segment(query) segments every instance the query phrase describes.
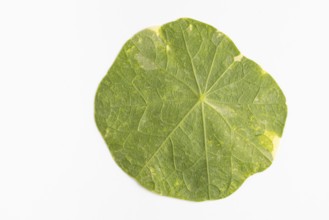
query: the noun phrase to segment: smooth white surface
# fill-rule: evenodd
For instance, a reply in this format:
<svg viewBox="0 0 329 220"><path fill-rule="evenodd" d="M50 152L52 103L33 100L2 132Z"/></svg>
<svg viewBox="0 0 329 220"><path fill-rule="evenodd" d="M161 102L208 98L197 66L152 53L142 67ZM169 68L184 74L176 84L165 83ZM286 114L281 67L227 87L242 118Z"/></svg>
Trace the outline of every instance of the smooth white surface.
<svg viewBox="0 0 329 220"><path fill-rule="evenodd" d="M246 220L303 219L329 219L329 128L329 67L328 63L329 39L329 10L328 1L277 0L273 1L256 0L244 1L176 0L156 1L152 0L120 1L91 0L25 1L0 1L0 219L7 220L66 220L104 219L108 220L151 219L242 219ZM289 109L285 132L280 144L275 162L269 169L248 179L238 191L226 199L200 203L190 202L158 196L145 190L117 167L95 125L93 115L93 101L98 84L106 73L125 41L138 31L149 26L160 25L181 17L191 17L211 24L229 36L244 55L256 61L277 80L286 96Z"/></svg>

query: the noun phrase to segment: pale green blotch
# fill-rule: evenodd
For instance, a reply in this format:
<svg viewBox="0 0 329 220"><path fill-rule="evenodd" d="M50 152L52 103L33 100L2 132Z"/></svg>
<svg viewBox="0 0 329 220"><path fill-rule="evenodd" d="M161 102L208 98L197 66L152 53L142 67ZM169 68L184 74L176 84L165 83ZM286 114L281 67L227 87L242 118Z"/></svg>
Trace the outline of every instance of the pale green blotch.
<svg viewBox="0 0 329 220"><path fill-rule="evenodd" d="M269 167L272 163L279 140L283 133L287 112L287 108L284 95L274 79L256 63L242 55L231 40L227 36L209 25L192 19L185 18L163 25L142 30L126 42L107 74L99 85L95 100L95 118L97 125L117 164L128 174L134 178L144 187L158 194L187 200L198 201L221 199L235 192L248 177Z"/></svg>
<svg viewBox="0 0 329 220"><path fill-rule="evenodd" d="M276 153L280 140L280 138L275 132L271 131L265 131L264 135L268 137L271 140L272 144L272 148L271 152L273 157L275 157Z"/></svg>
<svg viewBox="0 0 329 220"><path fill-rule="evenodd" d="M160 35L160 30L161 26L155 26L148 28L148 29L152 31L158 36Z"/></svg>

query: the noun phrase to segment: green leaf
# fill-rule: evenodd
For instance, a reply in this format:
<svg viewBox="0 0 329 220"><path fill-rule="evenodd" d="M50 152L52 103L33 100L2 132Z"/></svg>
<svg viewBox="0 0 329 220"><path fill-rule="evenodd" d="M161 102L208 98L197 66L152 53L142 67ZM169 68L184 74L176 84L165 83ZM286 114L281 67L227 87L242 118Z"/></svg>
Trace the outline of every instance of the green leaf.
<svg viewBox="0 0 329 220"><path fill-rule="evenodd" d="M278 141L282 134L287 113L284 95L272 77L254 62L243 56L228 37L211 26L192 19L184 18L156 28L142 30L126 42L108 73L100 83L95 100L95 117L97 125L117 164L144 187L159 194L182 199L197 201L220 199L232 194L250 175L262 171L271 165Z"/></svg>

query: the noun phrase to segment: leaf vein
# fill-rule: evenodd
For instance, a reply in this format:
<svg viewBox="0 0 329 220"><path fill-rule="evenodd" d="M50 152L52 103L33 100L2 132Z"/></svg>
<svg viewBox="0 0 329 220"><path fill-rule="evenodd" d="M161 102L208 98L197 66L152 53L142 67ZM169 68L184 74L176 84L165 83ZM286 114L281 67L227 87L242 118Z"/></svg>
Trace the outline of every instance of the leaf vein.
<svg viewBox="0 0 329 220"><path fill-rule="evenodd" d="M208 88L207 94L209 94L211 90L219 81L220 80L225 76L230 68L236 63L237 63L237 61L233 61L225 70L220 76L213 84L209 89Z"/></svg>
<svg viewBox="0 0 329 220"><path fill-rule="evenodd" d="M188 52L188 56L190 60L193 72L193 74L195 79L196 85L197 83L199 93L201 93L200 85L199 84L196 76L196 72L195 68L190 52L188 48L186 39L185 34L180 24L180 27L184 41L184 44L186 48L187 54Z"/></svg>
<svg viewBox="0 0 329 220"><path fill-rule="evenodd" d="M223 41L223 40L218 44L217 44L213 58L210 68L209 72L208 73L205 85L205 91L207 91L208 82L211 74L212 72L213 67L215 62L215 59L217 55L217 51L219 47Z"/></svg>
<svg viewBox="0 0 329 220"><path fill-rule="evenodd" d="M201 106L202 108L201 114L202 113L203 128L204 142L205 152L206 166L207 170L208 190L208 199L210 199L210 180L209 167L209 163L207 149L207 139L206 126L205 117L204 108L204 104L203 101Z"/></svg>

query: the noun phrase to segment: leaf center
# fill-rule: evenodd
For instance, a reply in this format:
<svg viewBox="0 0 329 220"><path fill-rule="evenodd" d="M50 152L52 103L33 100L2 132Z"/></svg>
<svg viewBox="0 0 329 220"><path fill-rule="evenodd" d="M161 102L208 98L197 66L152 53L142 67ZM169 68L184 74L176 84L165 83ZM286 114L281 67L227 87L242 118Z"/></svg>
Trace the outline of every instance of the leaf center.
<svg viewBox="0 0 329 220"><path fill-rule="evenodd" d="M200 102L204 102L206 98L206 94L200 94L199 99Z"/></svg>

